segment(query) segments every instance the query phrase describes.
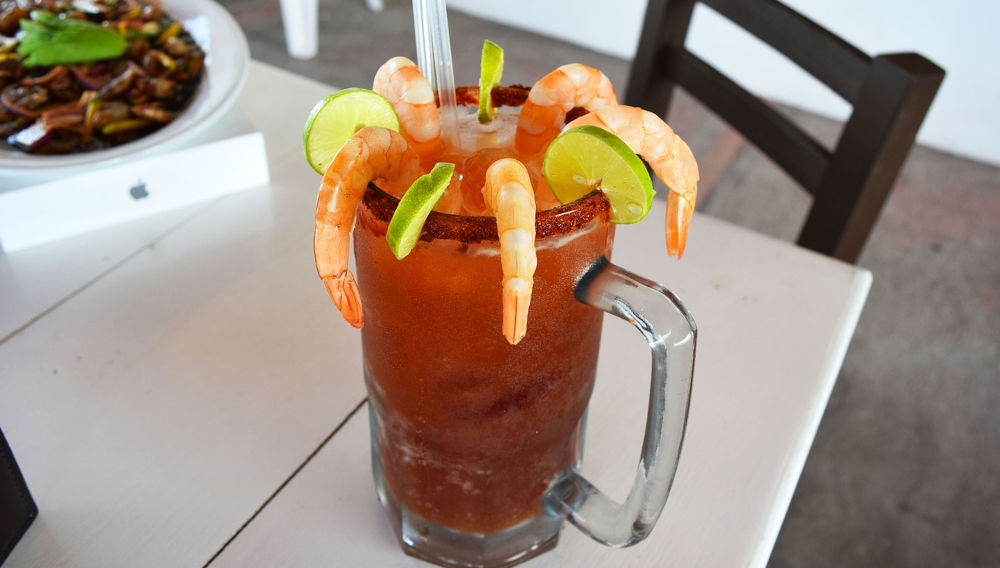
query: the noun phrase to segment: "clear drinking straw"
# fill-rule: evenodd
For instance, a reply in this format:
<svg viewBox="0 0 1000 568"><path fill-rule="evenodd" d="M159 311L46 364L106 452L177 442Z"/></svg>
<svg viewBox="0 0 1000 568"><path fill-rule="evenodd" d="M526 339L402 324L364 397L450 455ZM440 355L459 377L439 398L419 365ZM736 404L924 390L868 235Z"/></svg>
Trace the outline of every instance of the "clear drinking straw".
<svg viewBox="0 0 1000 568"><path fill-rule="evenodd" d="M428 30L426 12L427 7L425 1L419 0L413 0L412 4L415 36L417 52L417 61L418 67L421 72L430 83L433 91L437 83L434 74L434 68L432 59L433 47L428 35Z"/></svg>
<svg viewBox="0 0 1000 568"><path fill-rule="evenodd" d="M438 95L441 121L441 137L454 148L457 134L457 109L452 58L445 0L413 0L413 7L418 66Z"/></svg>

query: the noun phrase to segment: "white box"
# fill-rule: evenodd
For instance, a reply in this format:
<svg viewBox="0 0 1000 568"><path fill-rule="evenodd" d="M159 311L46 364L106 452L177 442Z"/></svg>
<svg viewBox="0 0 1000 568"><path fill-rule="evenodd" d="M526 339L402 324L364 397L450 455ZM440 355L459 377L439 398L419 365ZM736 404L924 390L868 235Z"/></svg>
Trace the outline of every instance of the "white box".
<svg viewBox="0 0 1000 568"><path fill-rule="evenodd" d="M267 184L270 180L264 138L239 111L233 109L210 126L188 136L184 136L130 159L118 161L104 167L97 166L47 172L24 173L0 169L0 245L7 253L242 190Z"/></svg>

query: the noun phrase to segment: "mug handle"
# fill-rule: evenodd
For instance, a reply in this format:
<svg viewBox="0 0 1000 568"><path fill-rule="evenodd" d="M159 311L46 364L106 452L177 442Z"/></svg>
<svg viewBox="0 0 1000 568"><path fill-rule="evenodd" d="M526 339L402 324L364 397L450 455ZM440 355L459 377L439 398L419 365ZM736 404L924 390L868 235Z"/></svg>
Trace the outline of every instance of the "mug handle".
<svg viewBox="0 0 1000 568"><path fill-rule="evenodd" d="M574 469L551 486L544 498L544 507L552 514L566 517L583 532L597 541L612 547L625 547L639 542L648 535L664 507L676 471L685 430L691 393L697 332L694 320L678 298L666 288L621 268L602 257L582 277L574 292L577 300L630 322L644 335L652 352L652 377L645 435L635 481L624 504L612 501Z"/></svg>

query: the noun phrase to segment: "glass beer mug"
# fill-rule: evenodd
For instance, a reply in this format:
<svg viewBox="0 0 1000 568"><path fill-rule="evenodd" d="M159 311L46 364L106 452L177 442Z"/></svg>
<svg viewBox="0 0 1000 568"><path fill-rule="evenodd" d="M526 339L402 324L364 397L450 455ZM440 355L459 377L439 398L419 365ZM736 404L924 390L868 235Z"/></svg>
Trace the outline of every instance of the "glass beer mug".
<svg viewBox="0 0 1000 568"><path fill-rule="evenodd" d="M606 201L599 193L536 215L537 270L525 338L512 346L501 336L501 267L494 219L431 213L420 241L407 258L396 261L385 241L385 230L398 201L372 185L360 205L354 234L357 271L367 321L362 331L365 377L370 403L372 462L377 491L405 553L446 566L511 566L554 547L564 518L598 541L611 546L627 546L644 538L654 526L666 500L677 466L689 405L696 339L694 319L672 293L609 262L614 235ZM644 441L635 482L624 504L612 501L579 474L585 413L594 382L604 312L626 319L638 328L652 349L652 381Z"/></svg>

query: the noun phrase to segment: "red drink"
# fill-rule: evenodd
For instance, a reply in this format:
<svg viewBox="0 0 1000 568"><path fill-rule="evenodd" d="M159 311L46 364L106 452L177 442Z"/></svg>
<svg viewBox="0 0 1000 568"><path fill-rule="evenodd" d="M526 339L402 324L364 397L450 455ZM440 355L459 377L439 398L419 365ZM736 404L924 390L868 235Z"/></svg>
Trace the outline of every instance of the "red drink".
<svg viewBox="0 0 1000 568"><path fill-rule="evenodd" d="M501 334L501 271L494 219L433 214L424 227L424 240L401 262L392 255L385 241L386 226L394 207L393 198L370 189L359 212L354 234L358 276L367 318L362 332L366 379L374 416L374 437L387 490L402 509L433 524L468 533L495 533L541 515L542 495L555 480L579 462L578 434L593 385L603 313L577 301L572 294L579 279L598 258L610 255L613 233L603 196L593 196L576 205L538 214L536 246L538 261L526 335L516 347L509 344Z"/></svg>

